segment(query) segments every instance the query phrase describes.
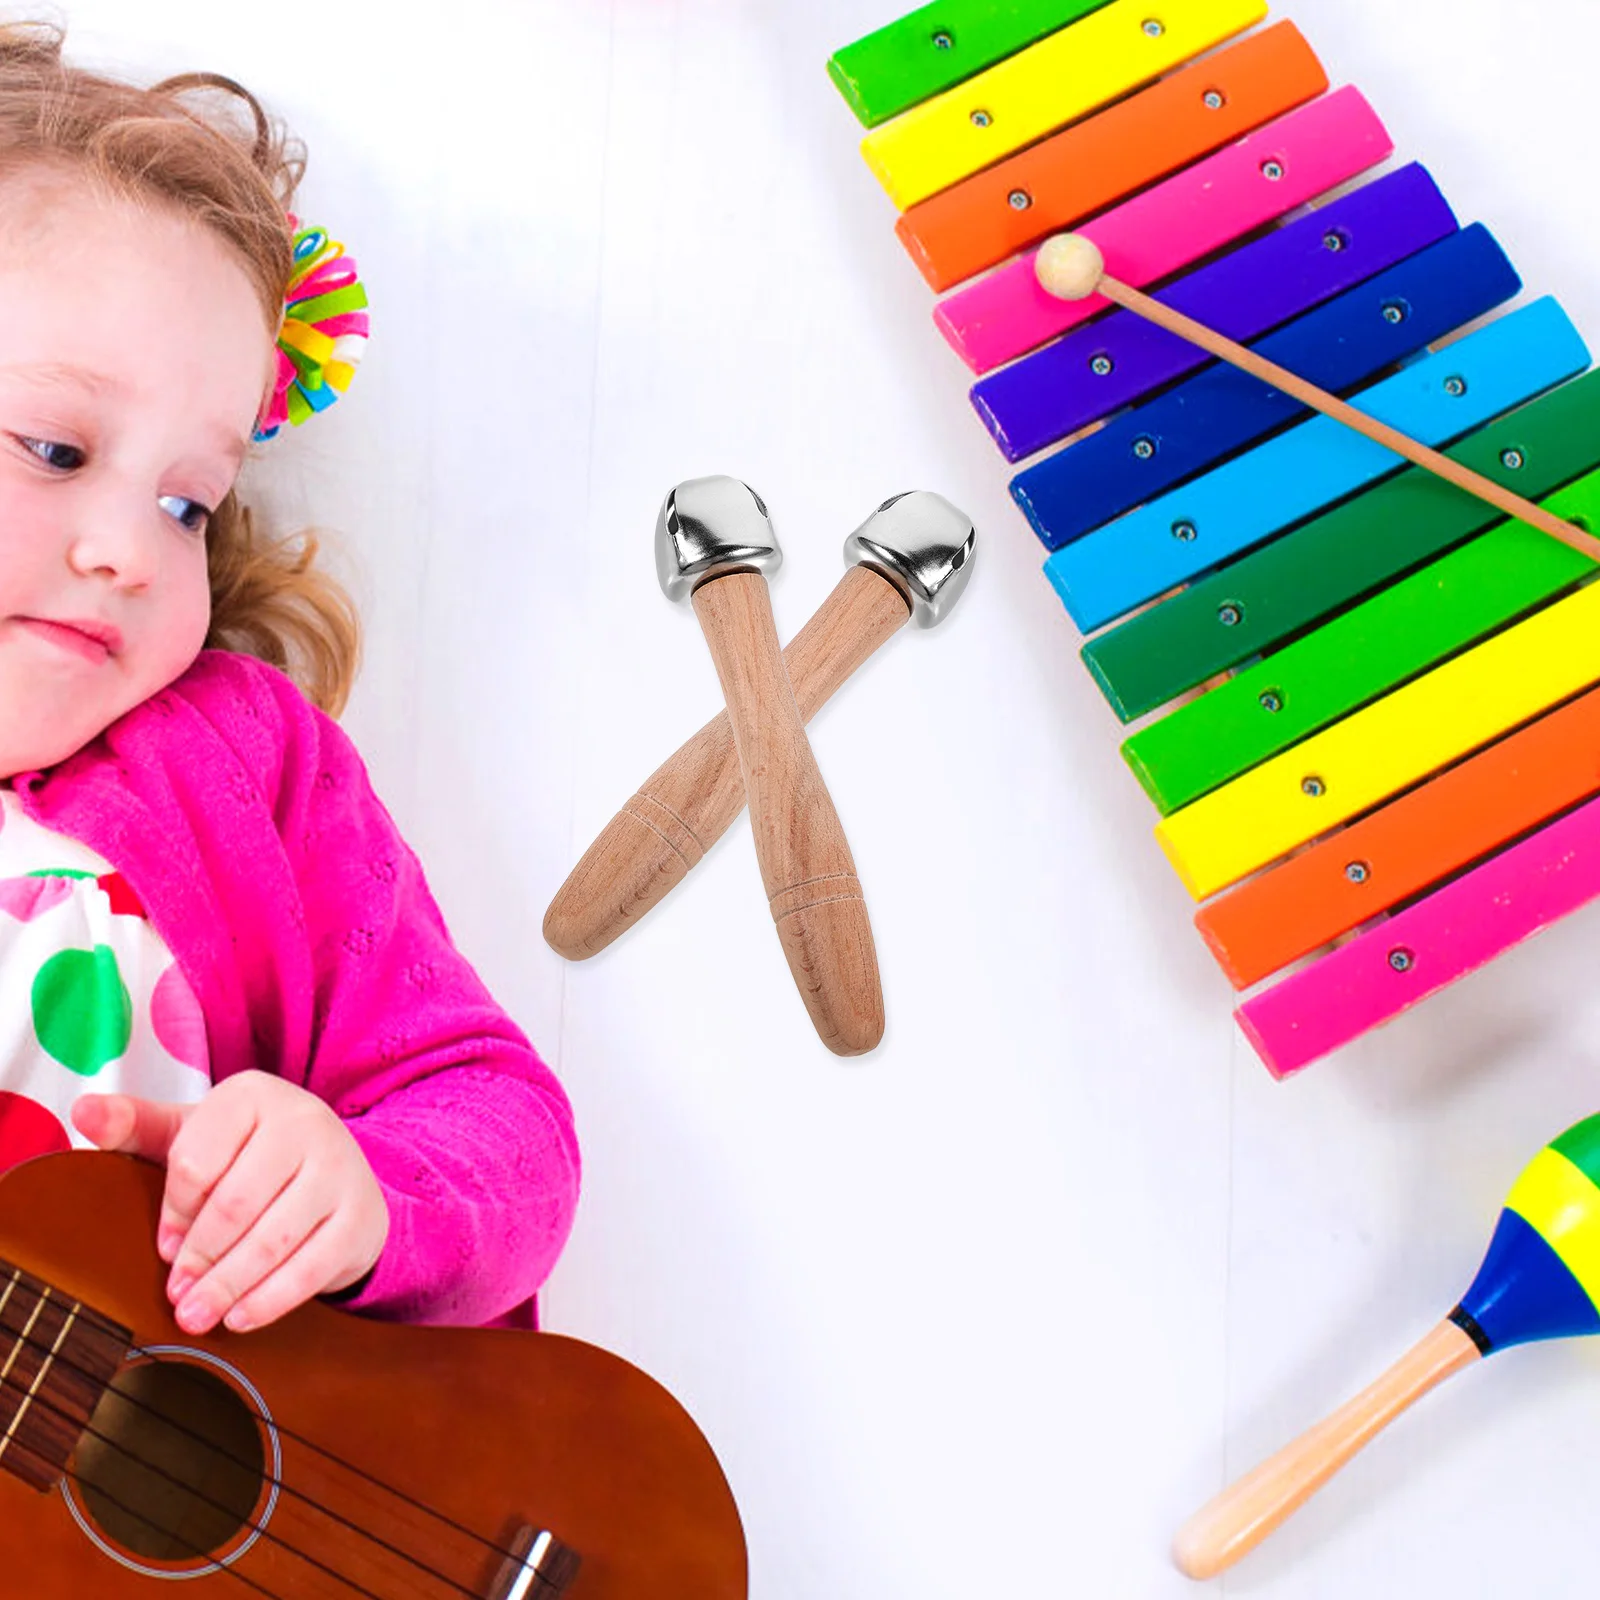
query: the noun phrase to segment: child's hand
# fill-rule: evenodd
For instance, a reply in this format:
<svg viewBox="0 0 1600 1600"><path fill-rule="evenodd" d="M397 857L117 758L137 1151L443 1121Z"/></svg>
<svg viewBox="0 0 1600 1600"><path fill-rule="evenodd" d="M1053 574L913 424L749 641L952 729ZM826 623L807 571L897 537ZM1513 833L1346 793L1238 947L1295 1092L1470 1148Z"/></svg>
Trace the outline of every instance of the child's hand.
<svg viewBox="0 0 1600 1600"><path fill-rule="evenodd" d="M333 1111L313 1094L273 1075L248 1070L223 1080L194 1105L161 1104L123 1095L83 1095L72 1106L73 1123L94 1144L164 1162L168 1170L157 1240L159 1255L173 1266L167 1288L180 1327L201 1334L222 1321L234 1332L262 1326L316 1295L349 1286L378 1260L390 1222L382 1192L358 1144Z"/></svg>

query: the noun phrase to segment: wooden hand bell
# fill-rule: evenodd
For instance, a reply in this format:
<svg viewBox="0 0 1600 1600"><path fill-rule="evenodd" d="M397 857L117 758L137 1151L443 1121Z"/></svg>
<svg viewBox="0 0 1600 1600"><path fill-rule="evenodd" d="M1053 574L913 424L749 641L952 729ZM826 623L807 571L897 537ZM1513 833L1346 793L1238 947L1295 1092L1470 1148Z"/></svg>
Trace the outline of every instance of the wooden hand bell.
<svg viewBox="0 0 1600 1600"><path fill-rule="evenodd" d="M599 834L553 898L542 925L547 943L569 960L582 960L599 952L641 919L684 879L745 807L745 791L729 716L721 710L656 770ZM846 574L782 653L801 719L807 723L855 671L910 618L922 629L937 625L953 608L970 578L976 538L971 520L947 500L926 490L897 494L873 512L845 542Z"/></svg>
<svg viewBox="0 0 1600 1600"><path fill-rule="evenodd" d="M833 1052L849 1056L873 1049L882 1037L884 1017L876 954L864 898L842 827L810 747L777 641L765 576L782 558L765 505L750 487L728 476L687 480L668 494L657 521L656 553L658 577L669 599L691 598L721 681L751 816L753 837L768 901L789 966L819 1036Z"/></svg>

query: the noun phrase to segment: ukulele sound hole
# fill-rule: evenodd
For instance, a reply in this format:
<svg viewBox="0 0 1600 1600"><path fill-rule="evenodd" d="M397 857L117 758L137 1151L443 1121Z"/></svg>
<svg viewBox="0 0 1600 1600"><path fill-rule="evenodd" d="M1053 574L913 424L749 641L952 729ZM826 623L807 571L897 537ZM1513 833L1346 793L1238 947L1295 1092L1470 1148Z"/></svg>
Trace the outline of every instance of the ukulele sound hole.
<svg viewBox="0 0 1600 1600"><path fill-rule="evenodd" d="M189 1563L222 1550L247 1528L262 1491L265 1465L263 1439L255 1417L243 1397L217 1373L186 1363L157 1360L124 1367L101 1400L76 1451L73 1467L77 1492L88 1515L111 1542L134 1555L161 1562Z"/></svg>

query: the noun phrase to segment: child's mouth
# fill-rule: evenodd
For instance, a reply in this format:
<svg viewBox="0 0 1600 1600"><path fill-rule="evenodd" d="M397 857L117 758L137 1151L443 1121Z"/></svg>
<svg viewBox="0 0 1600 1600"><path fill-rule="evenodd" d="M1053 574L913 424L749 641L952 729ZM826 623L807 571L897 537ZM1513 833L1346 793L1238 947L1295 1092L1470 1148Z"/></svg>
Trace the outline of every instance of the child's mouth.
<svg viewBox="0 0 1600 1600"><path fill-rule="evenodd" d="M100 663L121 648L120 633L107 625L93 622L66 622L34 617L20 617L13 620L24 629L64 650L92 663Z"/></svg>

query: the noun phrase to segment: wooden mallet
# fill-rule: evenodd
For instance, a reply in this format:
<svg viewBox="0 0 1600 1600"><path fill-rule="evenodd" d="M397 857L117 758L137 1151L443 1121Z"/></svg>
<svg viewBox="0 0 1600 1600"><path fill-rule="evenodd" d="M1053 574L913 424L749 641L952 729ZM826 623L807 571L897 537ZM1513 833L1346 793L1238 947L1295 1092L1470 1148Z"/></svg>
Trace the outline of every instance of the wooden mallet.
<svg viewBox="0 0 1600 1600"><path fill-rule="evenodd" d="M1093 241L1083 234L1059 234L1044 241L1035 257L1035 274L1042 288L1057 298L1076 301L1097 294L1248 373L1311 408L1329 416L1459 488L1593 558L1597 540L1529 500L1401 432L1186 315L1107 274L1102 253Z"/></svg>
<svg viewBox="0 0 1600 1600"><path fill-rule="evenodd" d="M779 647L765 577L782 559L764 502L747 485L729 476L686 480L668 494L658 517L655 546L658 577L669 599L690 598L712 653L726 704L750 812L755 849L770 907L790 970L821 1040L838 1055L855 1055L873 1049L883 1036L884 1014L875 948L864 898L842 827L809 745Z"/></svg>
<svg viewBox="0 0 1600 1600"><path fill-rule="evenodd" d="M579 961L597 953L640 920L685 878L745 807L745 791L730 719L723 709L648 777L590 845L551 901L542 926L547 943L566 958ZM853 673L910 619L923 629L938 624L955 605L970 578L976 535L969 517L929 490L896 495L873 512L845 542L846 574L783 651L783 661L802 720L807 723Z"/></svg>

